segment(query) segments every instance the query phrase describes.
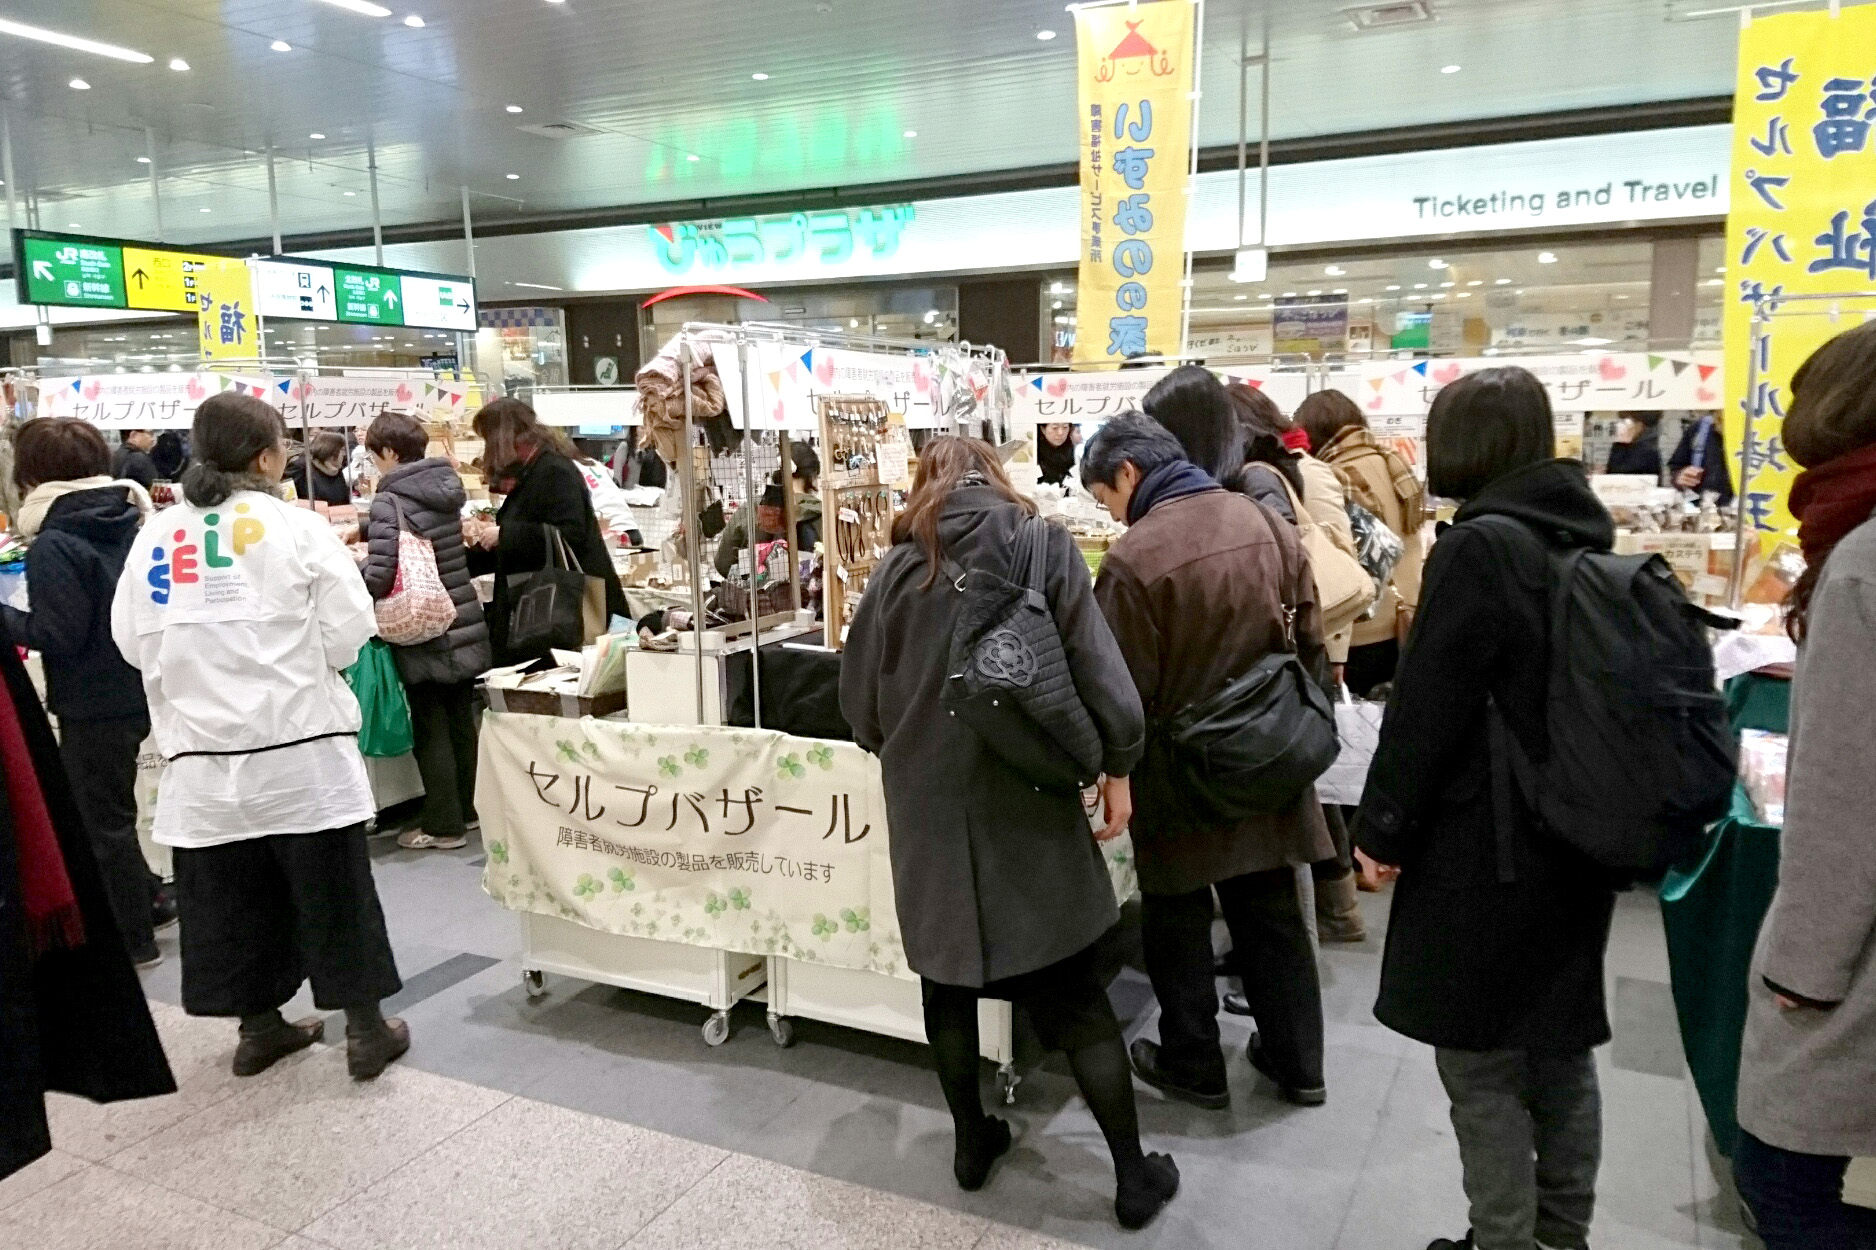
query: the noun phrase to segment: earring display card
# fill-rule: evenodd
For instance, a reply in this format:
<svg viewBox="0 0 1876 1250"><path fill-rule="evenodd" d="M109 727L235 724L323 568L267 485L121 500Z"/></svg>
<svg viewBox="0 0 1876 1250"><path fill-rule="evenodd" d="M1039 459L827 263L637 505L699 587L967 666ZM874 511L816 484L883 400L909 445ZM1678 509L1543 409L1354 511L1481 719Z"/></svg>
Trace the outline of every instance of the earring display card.
<svg viewBox="0 0 1876 1250"><path fill-rule="evenodd" d="M894 503L890 481L881 484L881 445L892 436L884 402L869 396L825 396L818 400L823 468L821 484L825 529L824 601L828 646L840 649L871 570L890 548Z"/></svg>

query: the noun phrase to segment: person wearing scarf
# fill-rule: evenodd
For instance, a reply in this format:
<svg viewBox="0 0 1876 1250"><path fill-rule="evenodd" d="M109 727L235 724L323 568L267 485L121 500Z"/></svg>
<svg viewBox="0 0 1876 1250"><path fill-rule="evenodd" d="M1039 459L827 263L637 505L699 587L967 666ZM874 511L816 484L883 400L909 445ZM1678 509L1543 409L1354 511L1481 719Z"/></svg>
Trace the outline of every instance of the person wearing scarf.
<svg viewBox="0 0 1876 1250"><path fill-rule="evenodd" d="M1129 1052L1136 1075L1172 1097L1215 1111L1229 1107L1228 1069L1220 1044L1212 933L1214 890L1229 929L1258 1031L1246 1058L1287 1102L1313 1106L1326 1100L1321 990L1310 928L1297 897L1295 867L1334 858L1335 847L1312 787L1280 810L1225 822L1194 804L1177 766L1150 731L1146 757L1132 775L1134 814L1131 827L1141 888L1144 960L1161 1008L1158 1040L1137 1039ZM1082 481L1113 517L1129 526L1104 556L1093 592L1127 662L1151 728L1204 699L1272 653L1294 650L1306 669L1315 669L1325 650L1313 579L1296 530L1189 459L1182 439L1150 416L1130 411L1106 422L1087 442L1081 461Z"/></svg>
<svg viewBox="0 0 1876 1250"><path fill-rule="evenodd" d="M174 911L145 860L137 837L136 761L150 724L139 673L125 662L110 634L110 607L132 540L152 509L148 495L137 482L109 478L111 454L98 430L80 420L39 418L22 425L16 435L15 479L25 496L18 519L18 532L31 541L26 576L29 611L0 605L13 640L42 654L47 706L61 724L61 754L102 874L120 933L135 963L146 968L160 961L154 926L174 919Z"/></svg>
<svg viewBox="0 0 1876 1250"><path fill-rule="evenodd" d="M1807 566L1788 603L1787 626L1800 648L1792 687L1785 819L1780 838L1779 881L1754 952L1737 1096L1740 1133L1732 1155L1736 1179L1768 1250L1876 1247L1876 1211L1843 1202L1843 1180L1850 1158L1876 1156L1876 820L1871 814L1868 778L1876 771L1876 737L1868 725L1876 700L1876 381L1876 323L1866 323L1827 342L1796 371L1782 435L1793 459L1804 468L1789 496Z"/></svg>

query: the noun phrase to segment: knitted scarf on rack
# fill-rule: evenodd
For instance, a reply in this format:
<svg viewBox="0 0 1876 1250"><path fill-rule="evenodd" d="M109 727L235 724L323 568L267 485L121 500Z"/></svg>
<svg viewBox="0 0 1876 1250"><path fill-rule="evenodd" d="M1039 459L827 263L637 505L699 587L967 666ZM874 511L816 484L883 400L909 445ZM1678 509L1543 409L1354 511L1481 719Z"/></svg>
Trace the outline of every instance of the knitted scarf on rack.
<svg viewBox="0 0 1876 1250"><path fill-rule="evenodd" d="M7 686L0 682L0 769L3 773L15 840L28 940L35 956L56 946L74 950L85 942L83 921L18 714Z"/></svg>

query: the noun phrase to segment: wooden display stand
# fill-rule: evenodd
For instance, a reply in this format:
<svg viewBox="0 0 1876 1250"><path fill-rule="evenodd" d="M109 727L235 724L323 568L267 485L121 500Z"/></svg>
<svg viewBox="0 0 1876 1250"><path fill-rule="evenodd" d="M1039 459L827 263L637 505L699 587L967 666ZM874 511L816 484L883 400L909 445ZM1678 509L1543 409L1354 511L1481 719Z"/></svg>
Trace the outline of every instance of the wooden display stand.
<svg viewBox="0 0 1876 1250"><path fill-rule="evenodd" d="M845 633L873 568L890 548L894 512L892 484L879 481L879 445L889 436L887 406L872 396L823 396L818 402L822 464L821 486L824 532L824 608L827 646L838 651L843 647Z"/></svg>

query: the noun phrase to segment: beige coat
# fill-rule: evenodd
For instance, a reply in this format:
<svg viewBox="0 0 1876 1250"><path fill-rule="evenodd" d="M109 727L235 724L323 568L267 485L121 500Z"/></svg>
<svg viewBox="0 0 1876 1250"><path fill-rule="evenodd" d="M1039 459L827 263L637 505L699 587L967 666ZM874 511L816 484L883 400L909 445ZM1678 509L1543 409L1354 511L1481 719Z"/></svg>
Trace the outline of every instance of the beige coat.
<svg viewBox="0 0 1876 1250"><path fill-rule="evenodd" d="M1336 468L1310 455L1303 455L1296 460L1305 484L1304 506L1311 519L1329 535L1337 547L1358 558L1346 507L1345 483ZM1327 637L1325 643L1329 661L1334 664L1346 663L1354 626L1348 626Z"/></svg>
<svg viewBox="0 0 1876 1250"><path fill-rule="evenodd" d="M1322 452L1321 458L1343 474L1353 499L1380 518L1402 539L1405 550L1371 619L1356 622L1351 643L1358 647L1395 639L1397 610L1403 606L1410 610L1418 606L1424 551L1421 536L1425 494L1408 463L1393 451L1380 445L1366 428L1351 426L1341 431Z"/></svg>

